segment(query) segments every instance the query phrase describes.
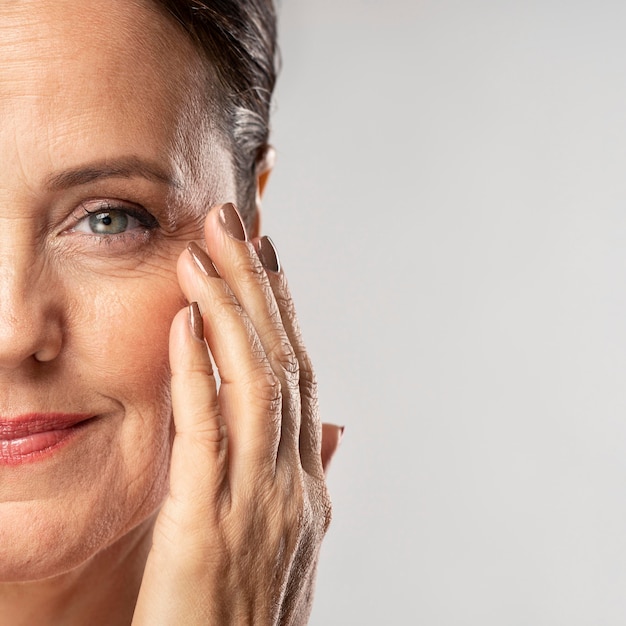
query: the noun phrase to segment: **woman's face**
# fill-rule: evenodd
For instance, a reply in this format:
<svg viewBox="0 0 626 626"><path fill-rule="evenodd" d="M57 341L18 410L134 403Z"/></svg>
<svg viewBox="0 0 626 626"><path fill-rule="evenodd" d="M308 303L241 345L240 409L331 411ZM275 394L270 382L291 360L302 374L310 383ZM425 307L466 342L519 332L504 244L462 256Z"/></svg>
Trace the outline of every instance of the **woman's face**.
<svg viewBox="0 0 626 626"><path fill-rule="evenodd" d="M33 579L56 574L75 566L126 534L155 511L167 487L170 421L167 340L171 319L184 302L175 275L175 261L189 240L200 238L204 214L210 204L235 198L230 156L201 112L199 97L202 72L198 57L182 32L147 2L50 0L0 1L0 581ZM42 453L27 454L42 447L42 436L15 443L19 428L36 429L39 421L54 424L58 413L90 419L57 446Z"/></svg>

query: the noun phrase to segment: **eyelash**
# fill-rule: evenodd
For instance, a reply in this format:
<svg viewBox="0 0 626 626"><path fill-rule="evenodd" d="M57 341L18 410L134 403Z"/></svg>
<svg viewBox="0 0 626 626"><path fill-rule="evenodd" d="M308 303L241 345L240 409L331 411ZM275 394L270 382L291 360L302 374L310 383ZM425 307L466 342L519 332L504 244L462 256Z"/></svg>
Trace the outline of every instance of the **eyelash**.
<svg viewBox="0 0 626 626"><path fill-rule="evenodd" d="M138 228L130 228L120 233L104 234L106 233L88 233L77 230L77 225L91 216L106 213L122 213L136 220L145 234L158 228L159 224L155 217L143 208L132 207L121 204L114 204L110 202L102 202L96 206L93 210L88 209L84 204L79 207L80 213L75 217L76 223L69 231L74 232L102 240L118 239L131 236L136 237L137 233L132 232Z"/></svg>

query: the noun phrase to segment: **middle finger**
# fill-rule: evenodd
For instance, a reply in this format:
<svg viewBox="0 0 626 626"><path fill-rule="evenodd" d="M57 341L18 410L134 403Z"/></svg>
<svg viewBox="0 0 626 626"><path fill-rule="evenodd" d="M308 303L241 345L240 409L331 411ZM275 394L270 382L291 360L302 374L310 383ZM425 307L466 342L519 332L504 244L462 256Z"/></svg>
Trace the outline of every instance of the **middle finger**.
<svg viewBox="0 0 626 626"><path fill-rule="evenodd" d="M253 246L248 240L241 218L233 205L228 203L209 212L205 226L205 240L211 260L239 303L256 332L264 354L279 383L282 403L282 417L278 457L287 455L290 460L299 459L298 444L300 425L299 365L297 357L283 325L279 309L266 273Z"/></svg>

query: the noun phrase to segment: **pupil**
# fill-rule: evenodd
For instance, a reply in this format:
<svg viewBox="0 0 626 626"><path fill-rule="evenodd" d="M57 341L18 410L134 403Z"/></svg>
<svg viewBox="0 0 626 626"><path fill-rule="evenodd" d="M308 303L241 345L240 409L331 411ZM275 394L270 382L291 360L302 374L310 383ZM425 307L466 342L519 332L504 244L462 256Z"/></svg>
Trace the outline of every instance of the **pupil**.
<svg viewBox="0 0 626 626"><path fill-rule="evenodd" d="M127 230L129 223L128 215L119 210L112 210L90 215L89 220L91 231L96 234L110 235L119 234Z"/></svg>

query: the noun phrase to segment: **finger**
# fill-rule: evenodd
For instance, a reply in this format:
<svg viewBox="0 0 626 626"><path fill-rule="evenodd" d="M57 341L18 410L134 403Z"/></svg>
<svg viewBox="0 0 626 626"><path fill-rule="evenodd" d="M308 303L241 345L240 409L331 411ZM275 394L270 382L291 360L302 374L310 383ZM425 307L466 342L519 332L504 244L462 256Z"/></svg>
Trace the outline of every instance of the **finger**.
<svg viewBox="0 0 626 626"><path fill-rule="evenodd" d="M240 217L232 204L226 204L208 214L205 232L207 247L211 259L241 305L255 329L272 371L279 383L282 402L282 419L278 455L299 463L298 443L300 427L299 363L283 324L280 312L266 272L253 246L247 239Z"/></svg>
<svg viewBox="0 0 626 626"><path fill-rule="evenodd" d="M189 508L203 512L205 508L211 509L226 481L227 453L227 433L218 402L216 383L209 354L204 340L202 319L198 305L194 302L188 307L180 311L173 320L170 335L170 354L172 406L175 431L173 444L170 477L170 497L174 502L174 506L181 506L187 522Z"/></svg>
<svg viewBox="0 0 626 626"><path fill-rule="evenodd" d="M326 473L342 439L345 427L341 426L337 426L332 424L324 423L322 427L321 462L325 473Z"/></svg>
<svg viewBox="0 0 626 626"><path fill-rule="evenodd" d="M221 413L228 430L229 442L229 479L232 484L249 484L256 478L275 473L276 457L280 433L281 407L280 385L269 364L259 338L247 315L226 283L217 274L211 260L199 246L191 244L178 260L178 274L180 285L187 299L198 302L203 314L204 334L220 376L219 402Z"/></svg>
<svg viewBox="0 0 626 626"><path fill-rule="evenodd" d="M299 437L299 449L303 469L312 476L321 477L323 473L321 452L322 442L322 426L319 415L317 383L311 361L304 344L293 301L275 246L268 236L254 241L257 253L267 272L269 282L279 309L283 326L299 363L299 389L301 405L301 421Z"/></svg>

